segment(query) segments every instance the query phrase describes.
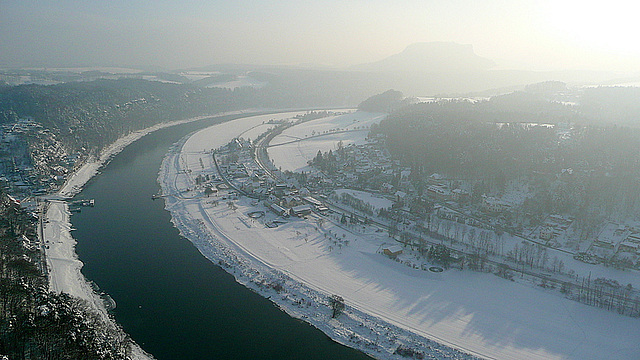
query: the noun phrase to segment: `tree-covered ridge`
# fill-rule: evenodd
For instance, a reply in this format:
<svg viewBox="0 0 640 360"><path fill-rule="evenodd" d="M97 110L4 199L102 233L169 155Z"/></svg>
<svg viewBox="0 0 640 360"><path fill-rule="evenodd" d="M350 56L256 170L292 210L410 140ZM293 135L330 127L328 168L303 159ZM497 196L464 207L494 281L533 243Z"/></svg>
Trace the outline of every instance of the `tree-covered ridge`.
<svg viewBox="0 0 640 360"><path fill-rule="evenodd" d="M66 143L75 148L95 146L101 147L130 132L150 126L160 122L242 108L254 104L242 91L214 88L210 89L178 84L171 84L129 79L101 80L89 82L78 82L47 86L35 85L25 85L9 87L0 87L0 121L31 117L45 127L54 131L64 138Z"/></svg>
<svg viewBox="0 0 640 360"><path fill-rule="evenodd" d="M531 208L539 211L583 213L590 212L631 215L640 211L640 158L637 153L640 148L640 128L609 125L585 104L593 104L594 100L585 99L581 105L569 106L547 101L533 94L518 93L478 102L460 101L422 103L405 107L393 113L374 130L384 134L388 148L395 157L413 170L412 175L417 185L426 176L435 173L442 173L454 178L468 180L483 188L478 193L500 193L508 181L525 178L537 191L537 196L527 201ZM589 98L593 96L590 89L585 96ZM594 121L599 121L601 125L594 125Z"/></svg>
<svg viewBox="0 0 640 360"><path fill-rule="evenodd" d="M43 255L36 243L36 226L34 218L21 209L17 203L4 193L0 193L0 358L4 355L13 360L27 359L126 359L130 350L131 342L123 331L112 322L105 321L105 315L96 312L83 300L64 294L55 294L48 291L48 281L43 271Z"/></svg>
<svg viewBox="0 0 640 360"><path fill-rule="evenodd" d="M420 171L424 170L429 174L440 171L459 176L479 176L483 174L494 177L491 172L499 171L515 175L526 170L539 170L539 163L560 147L553 128L520 123L541 119L522 114L499 111L485 103L455 102L422 103L406 107L392 114L380 124L377 130L387 135L387 145L391 151L408 164Z"/></svg>
<svg viewBox="0 0 640 360"><path fill-rule="evenodd" d="M407 105L409 103L403 101L404 99L402 92L393 90L388 90L386 92L372 96L362 102L358 105L358 109L363 111L376 112L391 112L395 110L403 105Z"/></svg>

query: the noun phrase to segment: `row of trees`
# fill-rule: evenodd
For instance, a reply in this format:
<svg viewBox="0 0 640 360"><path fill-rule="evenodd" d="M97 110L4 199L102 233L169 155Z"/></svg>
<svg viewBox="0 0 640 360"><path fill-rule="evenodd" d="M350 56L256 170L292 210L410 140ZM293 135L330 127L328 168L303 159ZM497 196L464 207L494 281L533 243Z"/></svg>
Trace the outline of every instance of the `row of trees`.
<svg viewBox="0 0 640 360"><path fill-rule="evenodd" d="M338 196L339 200L344 204L348 205L354 209L355 209L369 215L374 215L375 209L372 205L348 193L343 193Z"/></svg>
<svg viewBox="0 0 640 360"><path fill-rule="evenodd" d="M597 278L593 280L589 277L583 277L581 286L563 285L561 290L571 296L578 301L593 306L604 308L610 311L615 311L621 314L633 316L637 317L640 316L640 299L635 290L631 284L624 286L613 280L602 278Z"/></svg>
<svg viewBox="0 0 640 360"><path fill-rule="evenodd" d="M535 275L541 286L547 288L557 288L567 297L586 304L599 307L622 314L636 317L640 316L640 298L637 291L630 284L623 286L614 280L602 278L593 280L589 277L584 277L581 283L551 279ZM556 257L550 259L547 250L539 245L525 243L517 245L507 253L506 258L516 263L533 269L537 268L559 273L564 272L564 263ZM460 265L476 271L493 272L498 276L513 280L513 271L531 275L519 267L511 267L505 263L498 263L489 260L489 253L475 247L472 252L468 254L461 260ZM424 255L430 260L447 268L453 263L452 250L443 244L433 244L429 245L423 240L405 231L400 234L401 241L419 247ZM445 241L443 240L454 241L454 239L432 231L427 228L421 230L434 240Z"/></svg>

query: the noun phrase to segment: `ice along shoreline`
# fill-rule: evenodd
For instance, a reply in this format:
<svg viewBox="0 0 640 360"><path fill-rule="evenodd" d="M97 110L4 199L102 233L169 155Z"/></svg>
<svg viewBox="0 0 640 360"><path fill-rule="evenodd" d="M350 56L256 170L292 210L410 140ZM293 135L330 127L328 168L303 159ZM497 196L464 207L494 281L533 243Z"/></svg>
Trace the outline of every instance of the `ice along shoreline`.
<svg viewBox="0 0 640 360"><path fill-rule="evenodd" d="M174 145L163 160L158 178L165 201L165 207L171 214L172 222L182 236L191 241L205 258L219 265L234 277L237 282L270 300L283 311L292 317L305 321L323 332L336 342L361 351L378 359L402 359L401 349L429 349L424 358L449 359L478 359L474 355L447 345L444 339L438 342L416 334L384 321L374 315L366 313L348 304L339 319L332 318L328 304L331 294L310 286L300 279L274 268L249 252L231 238L224 230L213 225L215 220L192 216L196 213L204 214L206 210L201 207L200 199L183 192L191 186L182 187L184 178L190 177L183 167L186 160L182 156L183 151L193 154L193 149L185 150L183 145L192 139L200 137L207 131L200 130L186 136ZM239 119L225 124L225 131L216 134L214 144L208 148L215 148L230 141L239 134L269 120L284 120L300 113L290 112ZM239 202L243 209L250 205ZM244 226L252 226L244 222Z"/></svg>
<svg viewBox="0 0 640 360"><path fill-rule="evenodd" d="M244 123L226 123L224 128L214 126L197 132L173 146L164 161L158 178L165 196L165 208L170 211L174 225L210 260L223 266L241 283L271 300L291 315L309 322L339 342L380 358L402 358L395 352L410 353L415 349L427 358L470 358L469 353L488 358L511 359L599 359L615 353L617 358L634 359L640 349L637 343L637 320L590 307L522 284L498 280L491 274L462 271L447 271L437 274L412 269L384 258L376 250L388 237L375 231L355 232L341 226L338 220L310 214L312 221L325 219L324 223L291 218L276 227L265 228L276 216L259 203L245 198L235 199L231 207L228 190L221 190L219 199L205 197L202 189L195 191L196 178L218 175L211 153L262 120L246 118ZM332 320L327 298L332 294L343 296L347 305L345 315ZM331 249L331 240L337 235L350 241L347 246ZM247 215L258 210L265 212L265 219L253 220ZM251 166L248 154L234 168ZM302 140L305 134L289 134ZM351 124L352 117L341 119ZM218 161L225 161L222 153Z"/></svg>
<svg viewBox="0 0 640 360"><path fill-rule="evenodd" d="M65 293L85 300L107 320L114 327L115 321L107 315L107 311L103 299L96 292L89 281L85 278L81 271L83 264L75 251L76 241L71 234L72 226L70 220L70 213L68 205L65 199L71 198L80 192L85 185L116 155L129 145L149 134L158 130L202 120L245 114L249 116L262 110L235 111L195 117L162 123L134 132L117 140L102 151L98 157L86 160L68 179L56 194L50 196L45 209L42 221L43 225L41 234L46 256L50 290L59 293ZM153 356L144 351L135 343L132 349L133 359L153 359Z"/></svg>

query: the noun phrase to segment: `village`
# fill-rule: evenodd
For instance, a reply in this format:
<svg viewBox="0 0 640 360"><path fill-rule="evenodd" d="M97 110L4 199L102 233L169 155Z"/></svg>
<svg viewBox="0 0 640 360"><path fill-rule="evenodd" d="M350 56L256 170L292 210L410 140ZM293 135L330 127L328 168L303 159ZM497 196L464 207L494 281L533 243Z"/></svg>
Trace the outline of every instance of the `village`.
<svg viewBox="0 0 640 360"><path fill-rule="evenodd" d="M640 310L637 290L640 286L629 271L611 270L611 257L631 259L632 267L637 266L638 252L638 233L635 228L610 222L604 225L598 237L586 242L577 240L571 217L551 213L539 223L524 227L510 227L508 219L518 204L503 198L482 194L474 201L472 191L463 190L465 183L439 174L430 174L425 192L419 196L410 179L411 170L391 159L381 136L366 137L365 141L344 146L341 141L325 152L318 151L303 171L295 172L280 168L278 158L270 158L267 151L270 142L289 127L304 126L305 121L293 120L276 123L254 139L236 138L219 149L211 149L199 161L200 169L190 169L197 190L217 205L224 202L232 210L240 197L247 197L256 209L249 212L251 221L261 221L266 228L274 228L300 218L316 223L331 221L360 236L376 235L379 253L413 268L441 270L451 268L490 272L507 279L520 278L540 287L554 289L563 296L630 315L638 314ZM213 161L215 173L201 172ZM600 291L599 301L589 294ZM344 241L339 241L331 246L346 246ZM607 296L612 300L606 302L601 299ZM382 234L387 238L383 241L378 240ZM520 195L512 198L527 198Z"/></svg>
<svg viewBox="0 0 640 360"><path fill-rule="evenodd" d="M232 122L223 130L214 126L184 138L170 149L161 167L159 178L166 209L171 212L174 225L209 259L234 275L238 281L272 300L288 313L323 328L334 337L359 347L363 344L379 349L380 343L358 324L359 314L368 313L422 336L461 340L484 353L507 354L517 348L486 343L484 336L470 336L464 331L472 324L480 335L492 331L513 333L512 329L526 331L531 347L542 333L563 339L567 334L578 334L576 325L595 331L593 318L596 314L617 321L635 321L639 308L637 275L631 270L624 271L574 259L572 253L529 241L500 229L490 220L491 214L479 207L473 215L463 212L472 205L429 198L399 206L413 196L411 188L401 189L392 177L386 182L393 187L384 192L342 181L309 164L319 153L339 157L355 149L362 154L371 154L372 164L392 163L389 169L407 171L388 157L374 157L385 152L368 137L369 120L377 116L354 112L301 122L292 114L258 117L244 123ZM343 299L345 313L333 321L331 301L335 298ZM433 175L433 184L450 185L445 177ZM521 326L532 319L539 323L530 331ZM615 325L613 330L619 334L624 325ZM598 344L612 344L617 340L609 339ZM571 318L580 322L566 320L568 307ZM491 314L479 318L468 314Z"/></svg>
<svg viewBox="0 0 640 360"><path fill-rule="evenodd" d="M35 198L56 192L68 177L87 156L86 152L68 153L54 132L30 118L24 118L0 125L0 185L4 191L12 195L31 211L35 211Z"/></svg>
<svg viewBox="0 0 640 360"><path fill-rule="evenodd" d="M262 204L275 217L264 224L273 228L293 217L319 216L333 217L347 227L369 226L389 236L389 242L379 250L399 262L410 256L423 259L411 267L453 267L493 272L503 277L528 276L539 285L555 287L567 296L580 299L591 281L599 278L610 294L629 293L623 297L637 296L635 289L640 287L631 277L607 269L637 269L640 264L640 223L609 221L596 225L586 238L571 215L547 214L532 221L522 206L532 195L524 184L509 184L503 193L479 193L473 181L452 178L436 173L427 176L419 186L410 168L393 159L385 145L385 136L370 130L377 124L351 120L321 129L316 126L328 117L339 118L349 113L311 112L288 119L264 122L253 130L253 139L240 136L219 149L210 149L208 155L217 168L217 174L198 174L194 179L195 184L205 195L231 203L242 195ZM68 154L52 132L31 119L18 119L13 123L2 125L0 146L0 180L4 189L36 215L38 210L36 198L56 190L86 154ZM283 157L274 148L308 143L303 155L305 166L282 169ZM434 259L434 245L446 248L444 258L440 250ZM572 176L573 169L565 169L557 178ZM324 137L328 139L316 150L317 140ZM570 137L565 127L560 136ZM293 128L301 134L292 135Z"/></svg>

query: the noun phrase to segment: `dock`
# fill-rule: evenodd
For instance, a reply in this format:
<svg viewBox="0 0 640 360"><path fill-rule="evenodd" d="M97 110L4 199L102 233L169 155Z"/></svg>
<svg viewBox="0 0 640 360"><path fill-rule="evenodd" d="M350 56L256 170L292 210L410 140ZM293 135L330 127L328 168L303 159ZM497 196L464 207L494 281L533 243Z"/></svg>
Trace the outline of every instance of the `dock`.
<svg viewBox="0 0 640 360"><path fill-rule="evenodd" d="M94 207L95 204L95 200L93 199L81 199L79 200L75 200L70 203L71 206L86 207Z"/></svg>

